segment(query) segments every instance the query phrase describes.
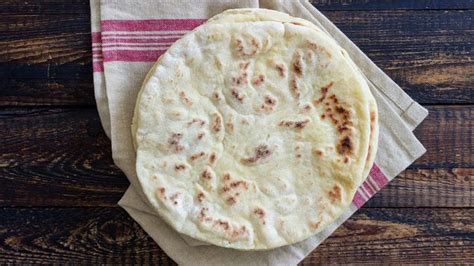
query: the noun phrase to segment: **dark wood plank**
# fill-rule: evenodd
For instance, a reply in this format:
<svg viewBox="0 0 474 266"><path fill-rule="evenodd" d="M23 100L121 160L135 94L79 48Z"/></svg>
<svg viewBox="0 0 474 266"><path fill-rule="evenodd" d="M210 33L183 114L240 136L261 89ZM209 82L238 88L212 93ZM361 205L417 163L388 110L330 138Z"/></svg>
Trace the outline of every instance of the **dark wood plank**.
<svg viewBox="0 0 474 266"><path fill-rule="evenodd" d="M469 59L472 52L472 44L474 40L474 35L471 30L474 26L473 17L474 11L452 11L448 12L434 11L421 12L411 11L384 11L382 12L324 12L328 17L363 51L418 102L426 104L455 103L472 103L474 99L474 76L468 74L474 72L474 63Z"/></svg>
<svg viewBox="0 0 474 266"><path fill-rule="evenodd" d="M365 204L366 207L441 207L474 207L474 168L441 168L437 169L408 169L403 172Z"/></svg>
<svg viewBox="0 0 474 266"><path fill-rule="evenodd" d="M110 143L102 131L99 119L94 109L25 109L11 108L0 111L0 134L2 138L0 146L0 206L114 206L127 187L128 182L119 169L113 165L110 152ZM434 207L438 206L453 207L474 206L474 159L472 154L474 110L474 106L430 106L430 115L415 133L428 150L426 154L367 204L372 207L400 207L419 206Z"/></svg>
<svg viewBox="0 0 474 266"><path fill-rule="evenodd" d="M85 105L94 106L95 104L94 92L92 76L80 80L66 79L56 79L52 78L46 79L10 79L4 80L0 94L0 103L6 103L10 106L36 106L40 105L44 106L48 105Z"/></svg>
<svg viewBox="0 0 474 266"><path fill-rule="evenodd" d="M305 259L303 265L312 263L325 265L326 264L381 263L385 264L442 263L474 263L474 226L472 222L474 215L473 209L418 209L361 209L319 247Z"/></svg>
<svg viewBox="0 0 474 266"><path fill-rule="evenodd" d="M66 1L54 0L37 0L33 1L13 0L4 0L0 2L0 14L4 15L13 14L36 15L45 15L68 14L84 14L90 11L89 4L89 0L70 0Z"/></svg>
<svg viewBox="0 0 474 266"><path fill-rule="evenodd" d="M430 113L426 120L414 131L419 140L424 144L428 152L413 164L411 168L429 168L433 169L444 168L456 168L460 167L465 168L474 168L474 155L473 151L474 139L474 105L456 106L450 106L427 106Z"/></svg>
<svg viewBox="0 0 474 266"><path fill-rule="evenodd" d="M93 265L106 264L110 265L123 264L150 264L169 265L174 263L139 226L120 208L66 208L62 209L48 208L2 208L0 212L0 240L0 264L11 263L43 263Z"/></svg>
<svg viewBox="0 0 474 266"><path fill-rule="evenodd" d="M130 264L169 264L173 263L143 230L120 208L0 208L0 235L0 262L33 263ZM474 263L474 256L471 251L474 247L474 228L472 222L474 215L473 209L377 209L361 209L320 246L304 260L302 264L351 263L409 263L422 262L441 263L453 262Z"/></svg>
<svg viewBox="0 0 474 266"><path fill-rule="evenodd" d="M0 130L2 137L0 148L0 176L1 205L20 205L24 206L33 205L78 205L73 202L81 202L85 205L114 205L128 186L128 181L120 170L114 166L111 156L110 142L103 132L96 110L90 109L8 109L0 112Z"/></svg>
<svg viewBox="0 0 474 266"><path fill-rule="evenodd" d="M361 11L357 12L339 11L326 11L325 14L332 20L382 68L412 96L422 104L474 103L474 76L469 74L474 71L474 64L470 59L474 37L472 33L474 10L462 11L395 11ZM20 92L16 97L11 89L0 90L0 106L17 105L31 105L34 98L34 90L39 92L38 104L91 104L92 90L89 89L91 77L91 57L89 13L80 15L73 14L51 15L12 15L0 16L0 46L5 47L0 53L0 81L5 82L14 79L18 82L32 83L24 86L31 87L30 93L26 96ZM78 87L72 85L64 91L52 89L58 80L75 79ZM69 100L73 89L77 101ZM52 79L51 84L43 83ZM35 78L41 81L30 81Z"/></svg>
<svg viewBox="0 0 474 266"><path fill-rule="evenodd" d="M316 8L323 10L379 10L389 9L420 10L447 9L474 9L474 0L463 0L459 1L445 0L395 0L397 1L391 0L309 0Z"/></svg>

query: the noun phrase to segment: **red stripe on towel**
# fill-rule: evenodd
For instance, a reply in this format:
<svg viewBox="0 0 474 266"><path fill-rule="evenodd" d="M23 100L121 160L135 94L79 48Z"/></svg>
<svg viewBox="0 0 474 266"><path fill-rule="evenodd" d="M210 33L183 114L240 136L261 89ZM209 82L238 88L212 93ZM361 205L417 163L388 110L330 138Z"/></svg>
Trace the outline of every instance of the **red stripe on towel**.
<svg viewBox="0 0 474 266"><path fill-rule="evenodd" d="M373 181L378 185L380 189L384 187L389 181L389 180L381 170L376 164L373 164L369 174Z"/></svg>
<svg viewBox="0 0 474 266"><path fill-rule="evenodd" d="M91 32L91 35L92 43L101 43L101 32Z"/></svg>
<svg viewBox="0 0 474 266"><path fill-rule="evenodd" d="M357 208L361 208L365 203L367 200L363 197L359 191L356 191L356 192L352 201L353 204L356 205Z"/></svg>
<svg viewBox="0 0 474 266"><path fill-rule="evenodd" d="M389 180L377 165L373 164L368 178L359 188L356 192L352 201L352 202L357 208L361 208L371 197L379 191L369 184L368 182L374 182L378 185L380 189L387 184Z"/></svg>
<svg viewBox="0 0 474 266"><path fill-rule="evenodd" d="M153 62L157 60L166 50L150 50L142 51L144 50L139 51L135 50L111 50L109 51L103 51L104 62L119 61L130 62Z"/></svg>
<svg viewBox="0 0 474 266"><path fill-rule="evenodd" d="M200 25L204 23L207 19L150 19L146 20L103 20L101 23L101 28L102 32L111 31L156 31L179 30L191 30Z"/></svg>
<svg viewBox="0 0 474 266"><path fill-rule="evenodd" d="M104 72L104 70L103 61L96 61L98 62L93 62L93 72Z"/></svg>
<svg viewBox="0 0 474 266"><path fill-rule="evenodd" d="M123 38L117 39L111 38L109 39L103 39L103 45L113 43L172 43L180 39L181 38L157 38L149 39L127 38L121 39Z"/></svg>

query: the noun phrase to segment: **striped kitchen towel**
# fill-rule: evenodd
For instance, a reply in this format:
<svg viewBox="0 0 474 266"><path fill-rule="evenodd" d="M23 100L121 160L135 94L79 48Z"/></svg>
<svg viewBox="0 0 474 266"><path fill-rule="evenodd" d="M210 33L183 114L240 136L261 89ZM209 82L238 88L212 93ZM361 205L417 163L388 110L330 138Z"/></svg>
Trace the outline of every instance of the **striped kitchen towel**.
<svg viewBox="0 0 474 266"><path fill-rule="evenodd" d="M111 138L114 163L122 169L132 184L119 203L143 228L172 259L181 264L204 265L224 264L229 265L256 264L296 264L315 248L369 199L391 180L426 151L411 131L426 117L427 111L407 95L324 16L306 0L292 1L265 0L227 1L202 0L198 1L170 0L115 1L111 0L91 0L91 13L94 85L96 99L99 113L105 132ZM216 247L190 238L178 233L161 220L145 201L135 172L135 156L132 144L130 128L136 97L147 72L163 52L175 41L186 33L204 22L210 17L227 9L240 7L269 8L285 12L311 21L335 39L342 47L346 49L367 79L379 107L380 134L379 145L376 161L368 177L358 190L349 209L336 221L322 232L300 243L267 251L247 252Z"/></svg>

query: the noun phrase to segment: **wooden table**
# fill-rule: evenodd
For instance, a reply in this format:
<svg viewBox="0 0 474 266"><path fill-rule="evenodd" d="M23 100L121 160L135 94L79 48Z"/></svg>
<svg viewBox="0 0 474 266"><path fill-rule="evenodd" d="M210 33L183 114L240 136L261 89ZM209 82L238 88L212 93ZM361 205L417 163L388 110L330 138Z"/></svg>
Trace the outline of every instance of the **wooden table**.
<svg viewBox="0 0 474 266"><path fill-rule="evenodd" d="M4 1L0 2L0 210L0 265L8 262L111 263L137 263L174 264L166 255L117 204L129 183L122 172L113 165L109 141L102 130L95 106L92 81L89 4L87 0L62 1L56 0L20 1ZM414 132L429 151L372 199L318 248L304 260L302 264L383 262L404 263L433 262L474 262L474 96L474 62L472 56L474 37L474 0L402 0L398 1L352 0L338 1L321 0L313 2L411 96L430 110L430 117Z"/></svg>

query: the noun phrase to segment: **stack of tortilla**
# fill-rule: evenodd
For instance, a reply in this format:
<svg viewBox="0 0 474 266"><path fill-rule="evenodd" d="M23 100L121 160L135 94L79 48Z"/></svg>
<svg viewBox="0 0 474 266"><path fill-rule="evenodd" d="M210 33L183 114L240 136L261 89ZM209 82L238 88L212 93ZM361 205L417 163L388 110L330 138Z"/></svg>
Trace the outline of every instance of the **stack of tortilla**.
<svg viewBox="0 0 474 266"><path fill-rule="evenodd" d="M219 14L172 45L150 71L138 96L132 128L132 133L136 150L136 169L144 193L149 203L160 216L178 232L214 245L243 250L255 250L270 249L299 242L321 231L347 209L357 188L366 178L374 160L378 138L377 106L366 82L345 51L311 22L276 11L261 9L235 9Z"/></svg>

